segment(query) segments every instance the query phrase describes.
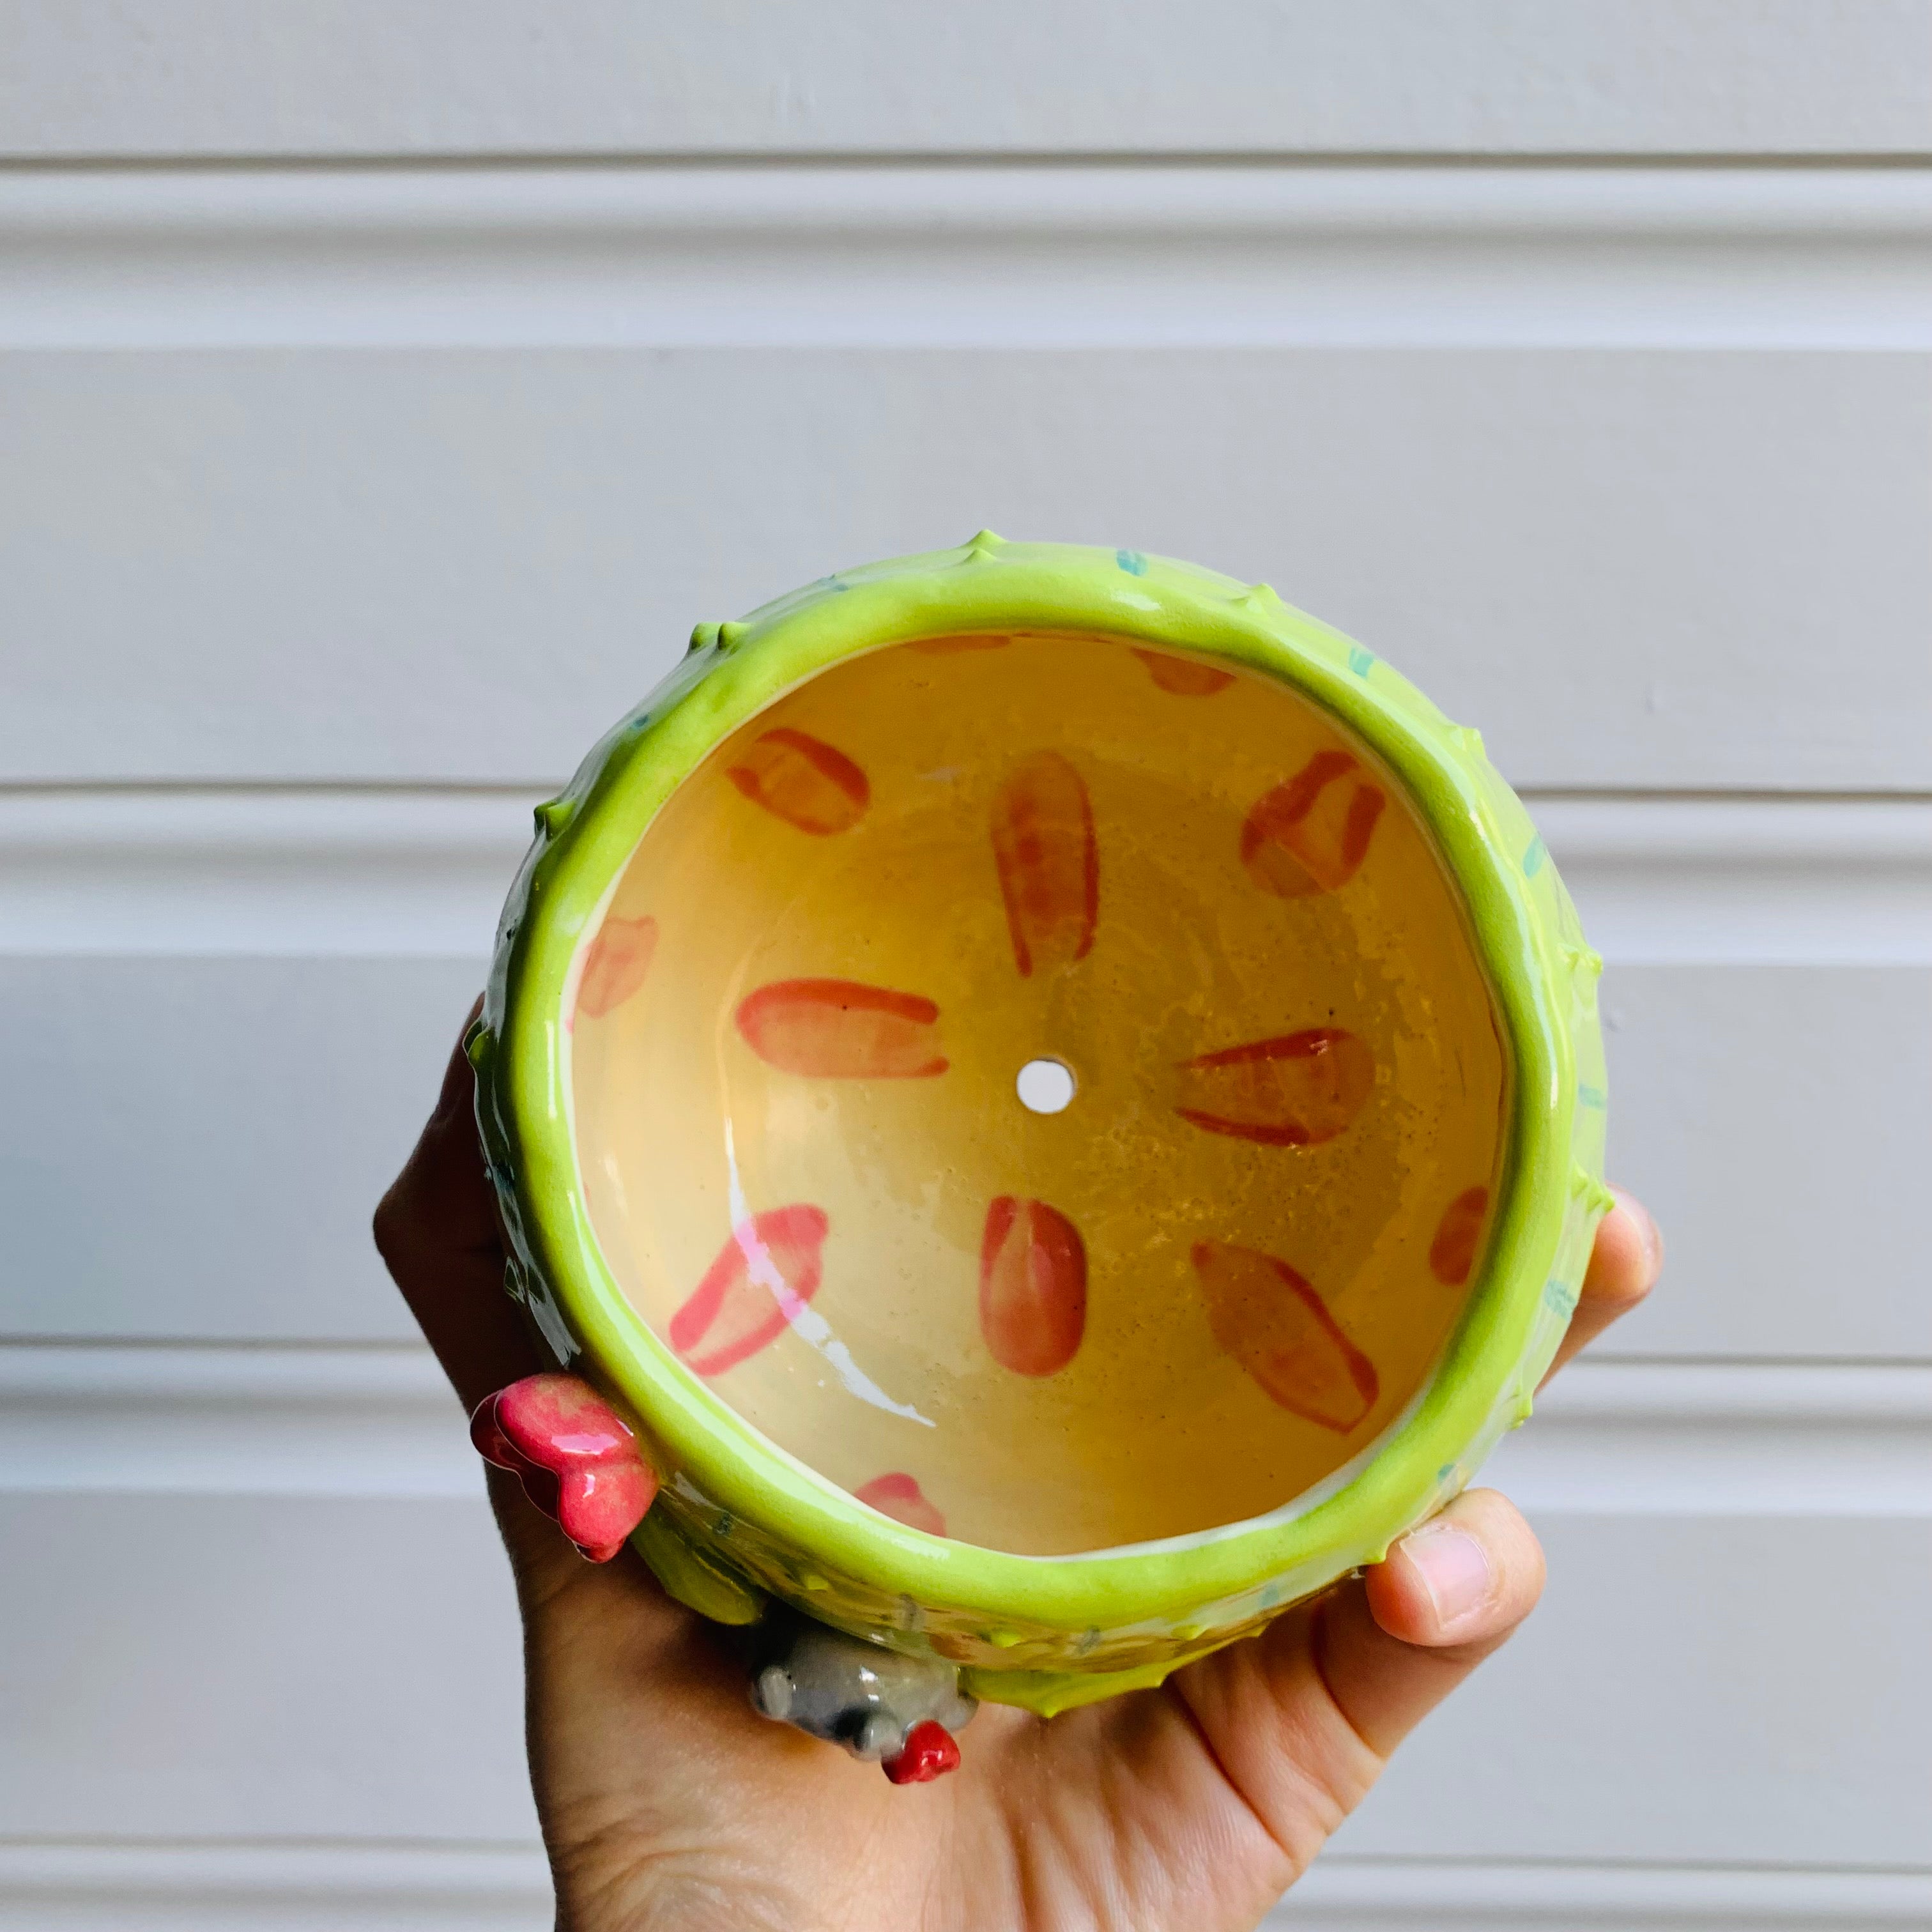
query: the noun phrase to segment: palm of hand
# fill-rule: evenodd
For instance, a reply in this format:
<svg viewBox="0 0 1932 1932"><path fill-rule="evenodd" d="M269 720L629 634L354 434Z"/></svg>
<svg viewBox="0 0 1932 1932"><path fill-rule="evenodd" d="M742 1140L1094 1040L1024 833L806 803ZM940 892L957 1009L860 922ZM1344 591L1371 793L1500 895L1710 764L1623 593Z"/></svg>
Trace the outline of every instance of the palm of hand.
<svg viewBox="0 0 1932 1932"><path fill-rule="evenodd" d="M490 1491L514 1568L526 1628L529 1747L536 1794L566 1932L1066 1932L1222 1931L1253 1927L1370 1788L1396 1742L1528 1614L1542 1585L1541 1553L1522 1519L1495 1492L1468 1493L1361 1576L1149 1690L1046 1720L998 1706L984 1708L965 1737L960 1770L932 1785L894 1787L877 1771L752 1711L741 1664L717 1630L668 1598L635 1558L586 1566L507 1476L493 1472ZM532 1344L500 1289L503 1256L468 1112L468 1068L458 1057L418 1148L377 1214L377 1244L466 1407L538 1366ZM1642 1297L1656 1276L1660 1248L1647 1216L1625 1201L1606 1220L1561 1361Z"/></svg>

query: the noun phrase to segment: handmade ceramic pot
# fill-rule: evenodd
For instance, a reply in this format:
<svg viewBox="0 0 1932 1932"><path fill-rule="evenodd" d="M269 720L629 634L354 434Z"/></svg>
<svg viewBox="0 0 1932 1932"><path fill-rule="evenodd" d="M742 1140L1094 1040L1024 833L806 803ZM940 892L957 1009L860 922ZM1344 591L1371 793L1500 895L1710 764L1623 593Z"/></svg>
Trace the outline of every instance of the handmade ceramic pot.
<svg viewBox="0 0 1932 1932"><path fill-rule="evenodd" d="M964 548L830 576L736 622L700 626L683 665L598 746L538 826L504 916L484 1013L470 1040L484 1136L513 1250L509 1280L555 1357L627 1418L660 1488L632 1541L674 1595L721 1622L752 1622L770 1597L872 1645L957 1664L967 1692L1046 1712L1159 1679L1364 1564L1462 1489L1502 1431L1522 1420L1568 1321L1601 1211L1604 1090L1592 954L1542 842L1480 744L1372 654L1256 587L1136 552L1004 542L985 533Z"/></svg>

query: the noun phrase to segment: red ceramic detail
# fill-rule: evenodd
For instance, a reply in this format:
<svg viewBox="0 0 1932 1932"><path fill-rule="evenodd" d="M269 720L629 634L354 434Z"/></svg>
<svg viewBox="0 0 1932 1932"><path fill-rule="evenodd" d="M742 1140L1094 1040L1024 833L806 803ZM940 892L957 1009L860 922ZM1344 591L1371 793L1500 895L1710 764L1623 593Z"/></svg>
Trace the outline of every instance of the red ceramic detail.
<svg viewBox="0 0 1932 1932"><path fill-rule="evenodd" d="M1373 1364L1346 1338L1312 1287L1288 1264L1270 1254L1209 1240L1195 1244L1190 1256L1206 1300L1209 1322L1216 1342L1278 1406L1331 1430L1344 1434L1358 1425L1376 1404L1379 1384Z"/></svg>
<svg viewBox="0 0 1932 1932"><path fill-rule="evenodd" d="M647 915L635 920L607 919L590 947L579 985L578 1011L593 1019L606 1015L635 993L644 983L658 939L658 922Z"/></svg>
<svg viewBox="0 0 1932 1932"><path fill-rule="evenodd" d="M708 1377L723 1374L773 1341L818 1289L821 1278L821 1250L828 1228L827 1216L814 1205L797 1204L765 1212L740 1225L691 1295L672 1317L667 1334L673 1348L695 1373Z"/></svg>
<svg viewBox="0 0 1932 1932"><path fill-rule="evenodd" d="M920 640L914 643L910 648L923 654L940 656L1002 649L1011 641L1006 635L986 634L962 634Z"/></svg>
<svg viewBox="0 0 1932 1932"><path fill-rule="evenodd" d="M530 1499L554 1519L586 1558L601 1564L614 1558L646 1515L657 1490L658 1481L628 1426L586 1383L574 1376L554 1372L528 1377L486 1398L476 1408L471 1422L471 1440L486 1461L518 1474Z"/></svg>
<svg viewBox="0 0 1932 1932"><path fill-rule="evenodd" d="M950 1732L934 1720L926 1719L910 1728L900 1754L882 1766L887 1778L896 1785L928 1782L957 1768L962 1759L958 1745Z"/></svg>
<svg viewBox="0 0 1932 1932"><path fill-rule="evenodd" d="M784 727L764 733L741 754L741 761L729 767L726 776L745 796L804 832L826 836L848 830L862 818L869 802L869 786L864 772L843 752L805 732Z"/></svg>
<svg viewBox="0 0 1932 1932"><path fill-rule="evenodd" d="M1370 1049L1354 1035L1340 1028L1319 1028L1212 1052L1181 1064L1177 1113L1203 1130L1275 1146L1311 1146L1330 1140L1345 1130L1359 1114L1373 1090L1376 1068Z"/></svg>
<svg viewBox="0 0 1932 1932"><path fill-rule="evenodd" d="M1486 1187L1473 1186L1452 1201L1442 1218L1429 1252L1429 1266L1436 1279L1445 1286L1456 1286L1466 1283L1473 1265L1489 1199Z"/></svg>
<svg viewBox="0 0 1932 1932"><path fill-rule="evenodd" d="M1000 1197L989 1205L983 1230L980 1285L980 1316L982 1335L996 1361L1014 1372L1036 1376L1051 1376L1068 1364L1078 1348L1084 1330L1087 1281L1086 1257L1078 1232L1067 1218L1044 1202Z"/></svg>
<svg viewBox="0 0 1932 1932"><path fill-rule="evenodd" d="M856 1500L904 1525L938 1537L946 1534L944 1516L924 1496L916 1480L909 1474L895 1471L874 1478L852 1492Z"/></svg>
<svg viewBox="0 0 1932 1932"><path fill-rule="evenodd" d="M1058 753L1043 750L1025 758L1000 785L991 812L992 843L1016 965L1022 976L1083 958L1093 944L1098 908L1098 854L1090 806L1085 784L1072 764Z"/></svg>
<svg viewBox="0 0 1932 1932"><path fill-rule="evenodd" d="M1240 843L1241 860L1256 883L1282 897L1300 897L1318 890L1336 890L1352 878L1366 856L1375 826L1387 801L1382 791L1360 776L1358 761L1347 752L1329 749L1316 754L1297 776L1268 792L1254 806L1243 826Z"/></svg>
<svg viewBox="0 0 1932 1932"><path fill-rule="evenodd" d="M1182 696L1207 696L1219 692L1235 682L1234 673L1151 650L1133 647L1133 653L1147 668L1156 686L1165 692Z"/></svg>
<svg viewBox="0 0 1932 1932"><path fill-rule="evenodd" d="M802 979L769 983L748 996L736 1010L736 1022L741 1035L760 1060L782 1071L813 1077L840 1078L919 1078L944 1074L949 1063L937 1050L938 1007L932 1000L915 994L836 979Z"/></svg>

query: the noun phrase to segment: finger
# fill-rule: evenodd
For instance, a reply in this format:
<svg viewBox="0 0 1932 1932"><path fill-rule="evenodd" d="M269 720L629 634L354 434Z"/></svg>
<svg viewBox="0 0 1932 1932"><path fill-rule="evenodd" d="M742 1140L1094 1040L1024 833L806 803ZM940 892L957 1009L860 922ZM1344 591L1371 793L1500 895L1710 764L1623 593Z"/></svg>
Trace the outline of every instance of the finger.
<svg viewBox="0 0 1932 1932"><path fill-rule="evenodd" d="M1468 1491L1390 1549L1388 1558L1322 1605L1314 1634L1317 1662L1330 1694L1354 1731L1383 1756L1510 1634L1536 1606L1546 1573L1540 1546L1515 1507L1496 1491Z"/></svg>
<svg viewBox="0 0 1932 1932"><path fill-rule="evenodd" d="M1661 1234L1648 1213L1633 1196L1615 1188L1616 1204L1598 1226L1592 1256L1568 1330L1545 1378L1545 1381L1614 1322L1641 1304L1660 1274L1664 1253Z"/></svg>
<svg viewBox="0 0 1932 1932"><path fill-rule="evenodd" d="M1509 1635L1534 1606L1543 1584L1542 1554L1527 1525L1500 1495L1473 1491L1391 1550L1388 1559L1319 1601L1281 1616L1254 1641L1233 1645L1174 1675L1166 1688L1189 1713L1217 1769L1298 1872L1370 1790L1399 1741Z"/></svg>
<svg viewBox="0 0 1932 1932"><path fill-rule="evenodd" d="M502 1288L505 1258L493 1195L481 1151L473 1116L473 1075L459 1044L448 1064L436 1108L404 1168L376 1210L374 1232L376 1246L467 1413L485 1396L544 1366L518 1313Z"/></svg>

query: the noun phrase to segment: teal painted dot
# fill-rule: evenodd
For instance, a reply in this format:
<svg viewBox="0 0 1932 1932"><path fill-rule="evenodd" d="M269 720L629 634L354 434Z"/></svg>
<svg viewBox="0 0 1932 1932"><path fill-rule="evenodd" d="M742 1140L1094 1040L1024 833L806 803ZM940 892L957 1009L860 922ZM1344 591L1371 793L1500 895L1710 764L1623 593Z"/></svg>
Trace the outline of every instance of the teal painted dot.
<svg viewBox="0 0 1932 1932"><path fill-rule="evenodd" d="M1577 1096L1580 1103L1586 1107L1604 1110L1606 1106L1606 1096L1602 1090L1588 1085L1580 1085L1577 1090Z"/></svg>
<svg viewBox="0 0 1932 1932"><path fill-rule="evenodd" d="M1377 660L1372 653L1358 646L1351 646L1348 654L1348 667L1352 674L1365 679Z"/></svg>
<svg viewBox="0 0 1932 1932"><path fill-rule="evenodd" d="M818 586L835 592L844 592L850 587L835 576L826 576L818 580Z"/></svg>
<svg viewBox="0 0 1932 1932"><path fill-rule="evenodd" d="M1546 1282L1543 1294L1544 1301L1553 1313L1567 1318L1574 1310L1577 1297L1575 1291L1559 1280L1553 1279Z"/></svg>
<svg viewBox="0 0 1932 1932"><path fill-rule="evenodd" d="M1533 839L1523 855L1521 868L1526 877L1534 878L1540 869L1546 856L1546 850L1543 840L1538 836Z"/></svg>
<svg viewBox="0 0 1932 1932"><path fill-rule="evenodd" d="M1259 1608L1264 1612L1275 1609L1283 1600L1285 1593L1279 1582L1270 1582L1262 1588L1258 1598Z"/></svg>
<svg viewBox="0 0 1932 1932"><path fill-rule="evenodd" d="M1117 566L1126 573L1137 577L1144 576L1148 567L1148 560L1144 554L1136 550L1121 549L1116 551Z"/></svg>

